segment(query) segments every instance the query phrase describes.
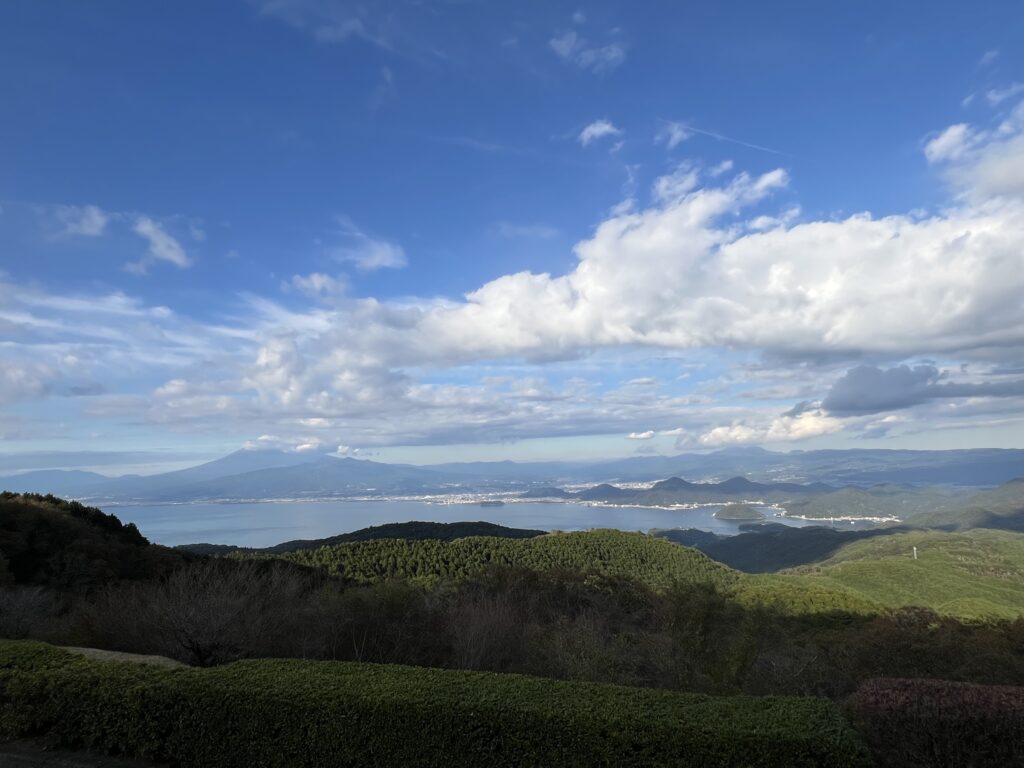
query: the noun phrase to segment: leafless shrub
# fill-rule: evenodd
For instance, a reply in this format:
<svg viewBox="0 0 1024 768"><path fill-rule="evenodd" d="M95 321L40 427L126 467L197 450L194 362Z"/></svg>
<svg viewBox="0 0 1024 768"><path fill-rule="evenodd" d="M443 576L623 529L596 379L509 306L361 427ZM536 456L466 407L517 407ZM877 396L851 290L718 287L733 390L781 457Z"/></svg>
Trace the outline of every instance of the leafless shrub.
<svg viewBox="0 0 1024 768"><path fill-rule="evenodd" d="M160 583L123 585L109 590L93 602L89 622L99 645L167 655L193 665L208 666L252 656L301 656L310 643L308 638L315 628L305 615L312 586L309 579L282 565L256 562L234 563L207 561L179 570Z"/></svg>
<svg viewBox="0 0 1024 768"><path fill-rule="evenodd" d="M0 637L15 639L40 636L53 619L59 609L59 602L52 592L40 586L23 586L21 587L9 587L0 589Z"/></svg>

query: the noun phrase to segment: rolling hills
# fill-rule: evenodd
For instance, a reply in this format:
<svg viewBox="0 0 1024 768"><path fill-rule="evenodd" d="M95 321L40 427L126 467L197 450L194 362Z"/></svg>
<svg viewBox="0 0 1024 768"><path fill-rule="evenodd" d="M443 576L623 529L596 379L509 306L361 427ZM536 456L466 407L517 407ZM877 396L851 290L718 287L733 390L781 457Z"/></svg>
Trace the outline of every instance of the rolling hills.
<svg viewBox="0 0 1024 768"><path fill-rule="evenodd" d="M807 576L824 584L843 587L889 607L913 605L931 608L940 613L965 617L997 616L1007 618L1024 617L1024 534L1004 531L976 529L957 533L918 531L879 536L846 544L823 562L783 572L787 574Z"/></svg>

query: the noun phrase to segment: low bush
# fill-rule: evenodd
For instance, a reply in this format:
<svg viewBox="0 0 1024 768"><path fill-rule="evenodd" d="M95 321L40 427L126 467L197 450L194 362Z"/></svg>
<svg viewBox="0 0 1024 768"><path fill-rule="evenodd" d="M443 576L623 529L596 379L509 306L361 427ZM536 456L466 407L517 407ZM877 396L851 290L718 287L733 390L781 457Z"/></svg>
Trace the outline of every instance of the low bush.
<svg viewBox="0 0 1024 768"><path fill-rule="evenodd" d="M907 768L926 765L951 768L963 766L999 768L1024 765L1024 687L987 686L938 680L878 679L865 682L848 701L847 706L851 719L870 745L879 765L889 768Z"/></svg>
<svg viewBox="0 0 1024 768"><path fill-rule="evenodd" d="M522 676L351 663L278 660L243 661L217 668L166 670L123 663L91 661L37 642L0 641L0 737L46 733L69 745L171 761L184 766L322 766L361 765L473 766L568 765L753 766L855 766L868 764L865 750L833 704L821 699L714 697L595 684L557 682Z"/></svg>

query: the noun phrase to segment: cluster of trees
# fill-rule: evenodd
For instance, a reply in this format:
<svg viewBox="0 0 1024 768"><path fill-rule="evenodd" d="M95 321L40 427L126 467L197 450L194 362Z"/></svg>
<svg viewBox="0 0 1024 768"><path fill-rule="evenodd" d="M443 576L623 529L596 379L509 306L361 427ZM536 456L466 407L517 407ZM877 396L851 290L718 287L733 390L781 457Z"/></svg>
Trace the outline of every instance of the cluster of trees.
<svg viewBox="0 0 1024 768"><path fill-rule="evenodd" d="M87 591L112 581L160 578L187 561L188 555L149 543L133 524L124 524L115 516L76 502L68 502L53 496L1 492L0 497L0 584L29 584L64 590Z"/></svg>
<svg viewBox="0 0 1024 768"><path fill-rule="evenodd" d="M687 549L641 534L630 534L612 530L602 530L519 539L480 536L449 541L388 539L344 544L288 553L283 556L287 561L319 569L355 584L366 584L394 578L419 580L458 579L469 577L492 565L500 565L538 570L566 569L633 578L654 587L661 587L677 581L726 585L734 581L737 574L695 550Z"/></svg>

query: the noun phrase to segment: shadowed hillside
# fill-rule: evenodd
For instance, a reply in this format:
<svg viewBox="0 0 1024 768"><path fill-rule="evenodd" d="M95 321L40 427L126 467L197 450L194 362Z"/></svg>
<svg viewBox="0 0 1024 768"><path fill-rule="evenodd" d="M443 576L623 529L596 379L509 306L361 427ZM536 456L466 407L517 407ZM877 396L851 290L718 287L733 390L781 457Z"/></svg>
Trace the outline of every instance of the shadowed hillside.
<svg viewBox="0 0 1024 768"><path fill-rule="evenodd" d="M245 548L229 545L207 544L192 544L180 545L174 548L201 555L222 555L238 551L278 554L346 543L383 539L428 540L451 541L457 539L476 536L485 536L517 539L534 537L547 534L541 530L511 528L483 521L443 523L411 521L403 523L390 523L366 528L335 536L309 540L294 540L263 548Z"/></svg>

